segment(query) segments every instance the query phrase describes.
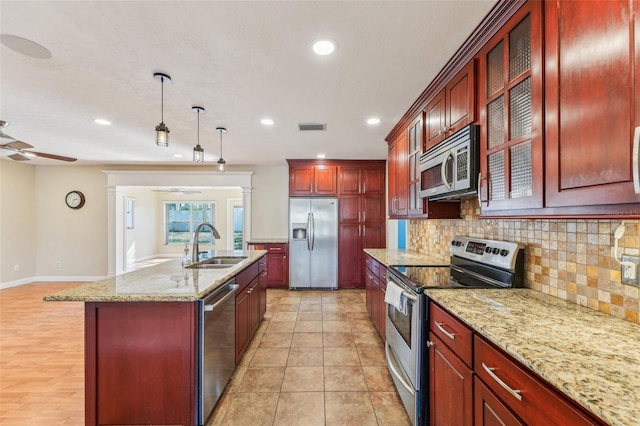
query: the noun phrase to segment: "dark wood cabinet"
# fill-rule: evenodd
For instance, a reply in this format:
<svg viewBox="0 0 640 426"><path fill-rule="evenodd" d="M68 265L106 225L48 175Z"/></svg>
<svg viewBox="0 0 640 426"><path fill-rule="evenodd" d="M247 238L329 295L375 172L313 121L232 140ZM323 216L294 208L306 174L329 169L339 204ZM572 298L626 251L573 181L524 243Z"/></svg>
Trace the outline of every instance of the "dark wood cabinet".
<svg viewBox="0 0 640 426"><path fill-rule="evenodd" d="M429 333L429 340L431 345L429 349L430 355L430 382L429 386L430 402L430 423L436 425L450 425L469 426L473 425L473 371L448 347L433 333Z"/></svg>
<svg viewBox="0 0 640 426"><path fill-rule="evenodd" d="M423 118L422 115L414 121L408 130L408 182L407 180L408 190L407 216L418 216L424 214L424 201L418 196L421 188L420 183L421 176L419 168L421 155L423 150Z"/></svg>
<svg viewBox="0 0 640 426"><path fill-rule="evenodd" d="M491 391L486 387L482 381L475 377L474 380L474 424L478 426L525 426L525 424L516 417L510 410L503 401L502 401Z"/></svg>
<svg viewBox="0 0 640 426"><path fill-rule="evenodd" d="M239 287L236 293L236 364L238 364L248 347L251 339L263 318L266 307L266 259L263 257L238 274L236 278L236 283Z"/></svg>
<svg viewBox="0 0 640 426"><path fill-rule="evenodd" d="M476 118L476 110L475 103L476 99L475 86L475 60L472 60L430 101L424 111L425 117L425 137L423 149L425 151L434 146L465 126L474 122Z"/></svg>
<svg viewBox="0 0 640 426"><path fill-rule="evenodd" d="M406 132L402 132L389 146L388 163L388 174L389 178L388 195L389 218L402 218L408 215L408 189L409 191L408 181L409 177L408 172L408 152L409 148L408 141L408 136Z"/></svg>
<svg viewBox="0 0 640 426"><path fill-rule="evenodd" d="M266 286L270 288L288 288L289 282L289 270L288 247L288 243L260 243L248 242L248 249L268 251L265 257L266 267Z"/></svg>
<svg viewBox="0 0 640 426"><path fill-rule="evenodd" d="M370 318L383 341L385 340L386 318L386 304L384 300L386 289L386 268L370 256L365 254L365 287L366 307Z"/></svg>
<svg viewBox="0 0 640 426"><path fill-rule="evenodd" d="M480 148L481 178L479 182L482 213L498 210L538 208L543 206L543 133L543 75L542 2L531 1L524 4L482 49L478 56L478 98L481 127Z"/></svg>
<svg viewBox="0 0 640 426"><path fill-rule="evenodd" d="M248 347L250 339L251 321L251 300L249 291L249 287L246 287L236 295L236 364L239 364L240 360Z"/></svg>
<svg viewBox="0 0 640 426"><path fill-rule="evenodd" d="M639 59L640 19L637 15L640 8L640 2L611 0L600 2L551 2L545 4L545 71L546 145L545 154L546 176L546 206L550 207L634 203L640 202L640 195L635 194L633 180L633 162L639 160L633 156L633 141L635 128L640 125L640 63Z"/></svg>
<svg viewBox="0 0 640 426"><path fill-rule="evenodd" d="M366 248L385 248L386 240L385 195L385 161L360 161L340 165L339 176L339 246L338 282L340 288L365 287L364 268L364 254L362 250Z"/></svg>
<svg viewBox="0 0 640 426"><path fill-rule="evenodd" d="M317 162L310 162L307 160L287 160L289 164L289 192L290 196L333 196L337 195L337 166L328 164L324 164Z"/></svg>

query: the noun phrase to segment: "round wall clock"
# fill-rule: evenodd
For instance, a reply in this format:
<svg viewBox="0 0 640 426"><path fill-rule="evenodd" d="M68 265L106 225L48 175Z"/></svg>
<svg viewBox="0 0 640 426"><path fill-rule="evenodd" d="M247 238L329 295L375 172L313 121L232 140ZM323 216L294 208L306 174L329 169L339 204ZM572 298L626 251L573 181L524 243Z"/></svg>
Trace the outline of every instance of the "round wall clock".
<svg viewBox="0 0 640 426"><path fill-rule="evenodd" d="M71 191L66 195L65 200L67 206L73 209L80 209L85 203L85 197L83 193L79 191Z"/></svg>

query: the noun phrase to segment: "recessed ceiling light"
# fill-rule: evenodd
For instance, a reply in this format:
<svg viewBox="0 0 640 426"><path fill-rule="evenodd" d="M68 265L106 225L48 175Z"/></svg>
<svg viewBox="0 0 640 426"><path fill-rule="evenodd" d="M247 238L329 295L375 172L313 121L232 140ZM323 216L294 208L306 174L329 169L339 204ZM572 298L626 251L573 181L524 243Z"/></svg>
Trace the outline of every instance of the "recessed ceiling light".
<svg viewBox="0 0 640 426"><path fill-rule="evenodd" d="M335 41L328 39L320 39L315 41L313 45L313 50L316 54L321 55L328 55L334 52L337 48L337 44Z"/></svg>
<svg viewBox="0 0 640 426"><path fill-rule="evenodd" d="M321 153L319 154L317 154L317 158L322 159L326 158L326 155Z"/></svg>
<svg viewBox="0 0 640 426"><path fill-rule="evenodd" d="M93 120L96 124L105 125L105 126L113 124L109 121L104 119L97 118Z"/></svg>
<svg viewBox="0 0 640 426"><path fill-rule="evenodd" d="M380 119L378 118L373 117L368 119L367 120L367 124L371 125L375 125L380 123Z"/></svg>
<svg viewBox="0 0 640 426"><path fill-rule="evenodd" d="M43 46L35 42L18 36L6 34L2 34L0 37L0 42L7 47L17 52L30 57L40 59L50 59L52 56L50 51Z"/></svg>
<svg viewBox="0 0 640 426"><path fill-rule="evenodd" d="M264 118L260 120L263 125L267 125L269 126L274 124L276 122L272 119L268 118Z"/></svg>
<svg viewBox="0 0 640 426"><path fill-rule="evenodd" d="M173 157L177 158L181 158L184 157L180 154L173 154Z"/></svg>

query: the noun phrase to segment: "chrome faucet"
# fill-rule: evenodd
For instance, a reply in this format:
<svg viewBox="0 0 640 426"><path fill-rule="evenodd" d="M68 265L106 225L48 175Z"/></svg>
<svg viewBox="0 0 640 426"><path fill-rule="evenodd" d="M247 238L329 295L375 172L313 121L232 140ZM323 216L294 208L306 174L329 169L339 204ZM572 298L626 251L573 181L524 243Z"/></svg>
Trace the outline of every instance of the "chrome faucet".
<svg viewBox="0 0 640 426"><path fill-rule="evenodd" d="M213 225L209 223L203 222L197 226L194 232L193 240L192 253L192 263L199 262L199 245L198 240L200 231L203 227L208 226L212 231L213 235L216 240L221 238L219 233Z"/></svg>

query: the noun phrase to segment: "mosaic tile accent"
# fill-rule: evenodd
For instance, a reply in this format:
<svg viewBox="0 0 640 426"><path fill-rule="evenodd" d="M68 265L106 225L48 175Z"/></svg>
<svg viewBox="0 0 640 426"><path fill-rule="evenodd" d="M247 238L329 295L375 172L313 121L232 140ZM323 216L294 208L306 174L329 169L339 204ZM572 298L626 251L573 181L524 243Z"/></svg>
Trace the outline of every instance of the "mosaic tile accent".
<svg viewBox="0 0 640 426"><path fill-rule="evenodd" d="M612 257L613 245L613 233L621 220L551 219L487 219L478 217L480 213L475 196L462 201L461 207L462 219L442 220L414 220L409 222L409 241L408 248L435 258L446 260L449 255L449 243L455 235L521 242L526 245L525 282L526 287L639 324L640 301L639 286L622 284L620 266ZM640 255L640 220L626 220L626 232L619 242L619 254ZM440 244L435 243L435 234L440 234Z"/></svg>

